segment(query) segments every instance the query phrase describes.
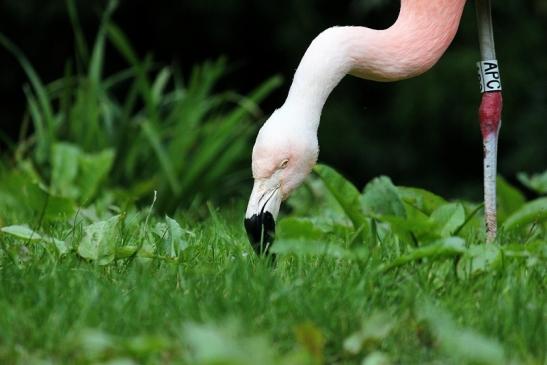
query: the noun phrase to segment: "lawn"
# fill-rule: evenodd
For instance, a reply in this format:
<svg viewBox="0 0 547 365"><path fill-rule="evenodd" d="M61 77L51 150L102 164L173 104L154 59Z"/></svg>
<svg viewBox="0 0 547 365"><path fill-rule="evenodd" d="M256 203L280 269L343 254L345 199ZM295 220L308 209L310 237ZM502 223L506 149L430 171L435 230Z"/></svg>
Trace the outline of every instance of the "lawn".
<svg viewBox="0 0 547 365"><path fill-rule="evenodd" d="M45 224L37 229L14 225L2 228L0 259L0 359L2 363L114 363L255 364L360 364L418 363L543 364L546 354L545 231L537 230L522 244L487 245L476 240L483 235L482 228L461 228L457 237L449 226L480 222L481 217L458 217L457 209L427 234L438 235L437 241L416 247L402 239L406 225L386 214L375 219L376 241L361 242L342 209L319 178L315 178L289 202L308 212L291 211L279 224L279 239L274 245L276 261L255 256L242 228L243 202L220 209L209 204L207 209L177 214L175 219L153 213L153 206L119 213L117 206L83 208L65 221ZM380 188L382 198L391 185L385 177L369 184L363 195L369 198ZM324 177L335 172L323 165L315 171ZM331 184L342 183L347 190L351 185L330 175ZM411 234L422 240L418 229ZM380 209L381 201L370 205ZM386 210L397 204L392 200Z"/></svg>

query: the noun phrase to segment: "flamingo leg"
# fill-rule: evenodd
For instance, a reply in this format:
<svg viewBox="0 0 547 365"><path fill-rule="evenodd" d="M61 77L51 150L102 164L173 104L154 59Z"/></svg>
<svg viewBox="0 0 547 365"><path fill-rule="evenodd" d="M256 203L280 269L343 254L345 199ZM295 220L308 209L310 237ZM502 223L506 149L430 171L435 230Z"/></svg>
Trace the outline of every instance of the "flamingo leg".
<svg viewBox="0 0 547 365"><path fill-rule="evenodd" d="M497 229L496 188L497 164L497 150L499 131L501 124L502 98L500 74L496 58L492 22L490 0L476 0L476 9L481 60L478 64L479 75L482 97L479 109L479 116L481 131L483 139L484 157L483 163L484 181L484 197L486 236L487 242L492 242L496 239Z"/></svg>
<svg viewBox="0 0 547 365"><path fill-rule="evenodd" d="M494 92L490 93L484 93L483 95L479 112L483 140L484 158L483 162L484 184L484 202L486 233L486 238L488 243L492 242L496 239L497 227L496 190L497 164L497 153L499 129L501 125L500 117L501 113L502 99L501 92Z"/></svg>

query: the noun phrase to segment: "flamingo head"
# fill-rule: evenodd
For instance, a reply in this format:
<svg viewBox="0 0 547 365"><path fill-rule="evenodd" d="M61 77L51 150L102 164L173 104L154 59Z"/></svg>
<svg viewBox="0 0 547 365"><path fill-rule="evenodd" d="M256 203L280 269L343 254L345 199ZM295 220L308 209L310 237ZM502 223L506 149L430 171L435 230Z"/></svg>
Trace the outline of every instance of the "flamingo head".
<svg viewBox="0 0 547 365"><path fill-rule="evenodd" d="M281 203L301 184L311 171L317 160L319 150L315 123L311 123L308 116L281 108L275 111L259 131L252 153L252 170L254 182L245 217L244 223L250 242L257 254L267 254L274 238L275 230L275 224Z"/></svg>

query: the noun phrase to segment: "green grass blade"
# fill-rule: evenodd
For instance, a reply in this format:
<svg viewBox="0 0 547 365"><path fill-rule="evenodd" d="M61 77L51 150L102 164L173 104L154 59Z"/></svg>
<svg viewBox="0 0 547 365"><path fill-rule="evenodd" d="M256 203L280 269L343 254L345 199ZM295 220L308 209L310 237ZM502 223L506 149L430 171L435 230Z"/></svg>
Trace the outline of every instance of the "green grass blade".
<svg viewBox="0 0 547 365"><path fill-rule="evenodd" d="M77 51L78 55L85 68L89 60L89 55L88 46L84 36L76 8L74 0L66 0L66 5L69 17L72 27L74 34L75 40L75 44Z"/></svg>
<svg viewBox="0 0 547 365"><path fill-rule="evenodd" d="M125 82L132 81L136 76L134 68L130 66L130 68L123 70L106 77L102 81L102 85L105 90L109 90Z"/></svg>
<svg viewBox="0 0 547 365"><path fill-rule="evenodd" d="M161 166L162 170L166 177L172 191L177 195L180 190L180 186L174 173L174 170L171 161L162 144L161 139L156 131L150 122L147 121L142 124L142 128L143 132L153 149L156 155Z"/></svg>
<svg viewBox="0 0 547 365"><path fill-rule="evenodd" d="M0 44L10 52L17 60L26 74L32 86L37 99L38 104L40 108L40 112L43 116L45 133L43 133L42 138L45 138L43 142L48 149L53 143L55 132L55 121L49 96L43 83L38 75L26 57L20 49L10 41L7 37L0 33Z"/></svg>
<svg viewBox="0 0 547 365"><path fill-rule="evenodd" d="M35 97L29 89L28 87L24 87L24 91L26 96L28 110L34 126L34 132L36 136L36 148L35 152L37 160L41 162L46 160L49 153L49 149L48 138L46 134L46 129L44 125L43 116L41 112Z"/></svg>
<svg viewBox="0 0 547 365"><path fill-rule="evenodd" d="M102 72L104 60L105 45L105 41L107 29L111 17L117 6L117 1L110 0L108 4L106 11L102 15L101 23L95 42L91 56L89 67L89 71L88 75L90 80L98 86L100 83Z"/></svg>
<svg viewBox="0 0 547 365"><path fill-rule="evenodd" d="M527 203L518 210L508 217L502 226L503 229L508 231L517 229L522 228L527 225L532 223L541 222L547 219L547 197L543 198L540 198Z"/></svg>
<svg viewBox="0 0 547 365"><path fill-rule="evenodd" d="M152 86L152 97L156 104L160 104L165 89L171 77L171 72L169 68L165 67L164 66L158 74Z"/></svg>
<svg viewBox="0 0 547 365"><path fill-rule="evenodd" d="M240 102L241 107L237 109L232 113L231 118L236 119L236 120L242 117L246 114L252 112L256 112L258 104L264 100L270 93L281 85L283 81L282 77L278 76L274 76L267 80L258 87L245 98L240 99L244 102Z"/></svg>
<svg viewBox="0 0 547 365"><path fill-rule="evenodd" d="M133 66L140 65L139 58L136 53L133 49L128 39L119 27L111 23L106 25L106 33L109 39L123 57L127 60L129 64Z"/></svg>
<svg viewBox="0 0 547 365"><path fill-rule="evenodd" d="M146 57L143 63L141 62L138 57L127 37L118 27L111 23L106 25L106 33L111 42L121 54L134 69L136 73L140 92L144 102L149 119L154 123L158 123L158 105L154 100L152 87L150 84L147 73L151 63L152 63L151 57Z"/></svg>

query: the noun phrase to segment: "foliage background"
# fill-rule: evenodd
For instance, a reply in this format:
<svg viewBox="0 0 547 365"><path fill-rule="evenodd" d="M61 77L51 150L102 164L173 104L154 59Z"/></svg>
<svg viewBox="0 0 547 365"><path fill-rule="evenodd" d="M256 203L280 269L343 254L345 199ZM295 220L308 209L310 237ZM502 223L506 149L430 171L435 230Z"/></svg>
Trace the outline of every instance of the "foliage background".
<svg viewBox="0 0 547 365"><path fill-rule="evenodd" d="M326 106L320 131L321 161L334 166L360 186L374 176L387 173L399 184L421 186L446 196L465 196L479 201L482 169L482 149L476 114L479 99L474 64L478 57L473 2L468 2L460 28L453 45L434 69L419 78L394 84L382 84L347 77L335 91ZM381 0L324 1L275 1L224 0L182 1L159 0L155 2L123 0L113 19L128 35L141 56L153 51L156 60L164 64L175 63L186 75L194 64L223 55L227 56L232 71L217 86L219 90L232 89L244 94L273 74L281 74L286 82L261 105L267 114L284 100L294 70L308 43L322 30L333 25L357 24L377 28L389 26L397 16L398 2ZM500 142L500 172L512 182L518 171L538 172L545 168L547 125L545 118L547 111L547 52L545 47L547 30L547 4L542 0L494 2L496 39L504 86L504 118ZM46 83L63 74L66 60L73 55L73 36L63 0L47 1L26 0L0 2L0 30L24 51ZM2 49L0 61L0 110L3 134L13 137L17 135L25 105L25 97L20 85L28 81L16 61ZM79 2L78 8L86 37L91 41L96 31L106 1ZM118 70L124 65L122 58L109 50L106 73Z"/></svg>

